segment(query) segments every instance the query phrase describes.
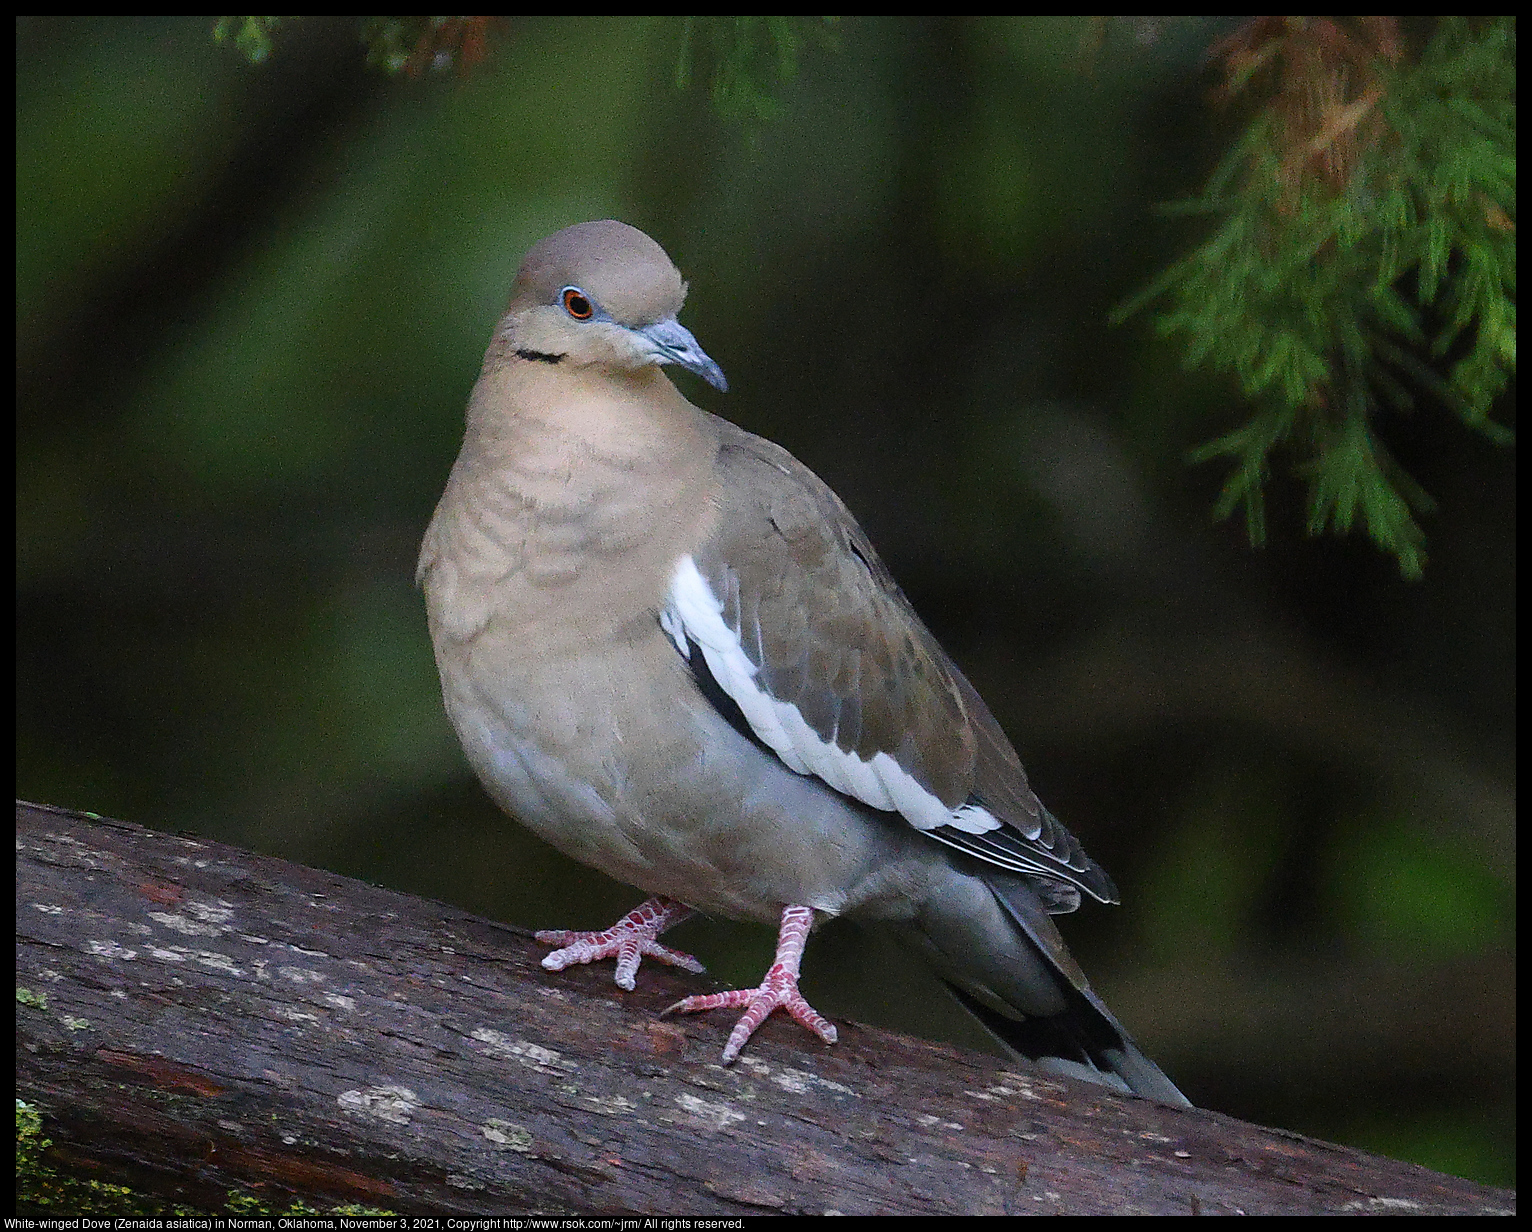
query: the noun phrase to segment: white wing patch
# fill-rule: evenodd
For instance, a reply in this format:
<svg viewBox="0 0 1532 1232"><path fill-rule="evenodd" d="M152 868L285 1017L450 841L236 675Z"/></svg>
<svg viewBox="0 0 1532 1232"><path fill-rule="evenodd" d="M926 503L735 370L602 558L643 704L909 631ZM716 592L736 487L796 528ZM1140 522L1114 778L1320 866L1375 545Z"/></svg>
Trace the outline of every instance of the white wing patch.
<svg viewBox="0 0 1532 1232"><path fill-rule="evenodd" d="M672 606L668 606L660 612L659 618L662 629L677 648L683 657L690 661L690 646L681 619ZM672 593L671 604L675 601ZM690 560L690 556L684 559Z"/></svg>
<svg viewBox="0 0 1532 1232"><path fill-rule="evenodd" d="M985 807L976 804L966 803L954 811L950 824L955 828L969 834L976 835L998 828L1001 824ZM1038 834L1034 833L1028 837L1036 839Z"/></svg>
<svg viewBox="0 0 1532 1232"><path fill-rule="evenodd" d="M831 787L876 809L898 812L920 831L948 825L970 834L982 834L1002 824L984 808L970 803L951 810L888 755L880 751L868 761L821 738L792 703L772 698L757 682L759 668L744 652L739 631L728 626L722 615L724 608L689 554L678 559L670 583L667 608L659 615L662 628L684 657L690 658L688 639L700 646L706 665L719 686L739 707L754 733L791 769L804 776L816 776Z"/></svg>

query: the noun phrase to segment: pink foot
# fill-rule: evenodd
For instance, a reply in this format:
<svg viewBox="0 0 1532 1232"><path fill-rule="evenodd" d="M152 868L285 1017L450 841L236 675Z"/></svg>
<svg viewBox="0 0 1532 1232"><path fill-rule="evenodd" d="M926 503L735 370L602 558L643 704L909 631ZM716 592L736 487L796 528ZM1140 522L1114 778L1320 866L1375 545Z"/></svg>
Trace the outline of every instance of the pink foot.
<svg viewBox="0 0 1532 1232"><path fill-rule="evenodd" d="M554 971L607 958L616 958L615 984L627 991L634 990L636 974L643 956L651 957L663 963L701 974L706 969L695 957L659 944L656 938L670 927L691 915L692 909L677 901L653 896L610 928L600 931L542 930L535 934L536 941L561 947L545 956L540 963L545 970Z"/></svg>
<svg viewBox="0 0 1532 1232"><path fill-rule="evenodd" d="M795 1020L829 1044L837 1042L836 1028L810 1006L798 991L798 979L802 955L813 920L812 908L788 905L783 911L775 960L758 988L689 997L667 1008L663 1014L701 1012L721 1008L745 1008L746 1012L737 1023L723 1050L722 1061L726 1066L736 1058L753 1033L776 1008L784 1008Z"/></svg>

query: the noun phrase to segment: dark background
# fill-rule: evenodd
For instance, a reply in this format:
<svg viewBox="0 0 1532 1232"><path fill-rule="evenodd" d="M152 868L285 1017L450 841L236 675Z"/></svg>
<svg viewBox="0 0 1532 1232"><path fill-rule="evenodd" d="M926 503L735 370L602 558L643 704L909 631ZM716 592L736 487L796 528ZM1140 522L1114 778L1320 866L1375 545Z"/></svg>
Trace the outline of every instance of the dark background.
<svg viewBox="0 0 1532 1232"><path fill-rule="evenodd" d="M1300 486L1280 473L1270 486L1270 547L1249 550L1240 521L1212 523L1219 466L1187 467L1184 454L1246 414L1233 388L1187 372L1145 318L1111 329L1106 314L1198 237L1197 223L1162 221L1153 204L1196 193L1240 122L1206 107L1213 23L1112 28L1091 52L1084 19L846 20L834 50L806 50L775 119L754 129L721 118L702 88L675 88L680 19L511 19L472 77L387 78L364 67L354 24L310 19L286 30L263 67L211 42L211 19L27 18L18 25L18 794L217 838L540 927L604 926L641 896L554 854L497 812L472 780L441 710L413 560L460 439L462 407L522 252L544 234L584 218L621 217L659 239L693 284L683 319L731 378L727 397L681 373L687 396L788 447L844 496L917 606L1014 738L1039 792L1121 885L1122 908L1089 907L1060 923L1103 997L1196 1103L1508 1185L1514 1181L1514 458L1429 408L1379 425L1402 463L1436 499L1425 582L1411 585L1363 539L1305 539ZM836 922L810 946L803 986L818 1009L983 1046L983 1036L880 936ZM754 984L771 956L769 929L693 920L673 935L725 981Z"/></svg>

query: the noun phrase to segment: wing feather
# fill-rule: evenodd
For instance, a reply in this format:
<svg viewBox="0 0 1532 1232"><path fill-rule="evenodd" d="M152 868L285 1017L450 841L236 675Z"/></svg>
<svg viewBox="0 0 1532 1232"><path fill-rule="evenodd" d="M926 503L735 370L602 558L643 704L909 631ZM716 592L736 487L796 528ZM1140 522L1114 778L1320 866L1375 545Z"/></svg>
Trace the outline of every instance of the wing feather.
<svg viewBox="0 0 1532 1232"><path fill-rule="evenodd" d="M735 704L756 737L789 767L875 809L898 812L926 835L986 863L1026 875L1041 886L1050 911L1073 910L1083 892L1102 901L1116 902L1113 883L1033 793L1014 749L976 691L929 633L844 505L827 486L780 447L719 420L722 511L711 537L678 562L661 623L680 651Z"/></svg>

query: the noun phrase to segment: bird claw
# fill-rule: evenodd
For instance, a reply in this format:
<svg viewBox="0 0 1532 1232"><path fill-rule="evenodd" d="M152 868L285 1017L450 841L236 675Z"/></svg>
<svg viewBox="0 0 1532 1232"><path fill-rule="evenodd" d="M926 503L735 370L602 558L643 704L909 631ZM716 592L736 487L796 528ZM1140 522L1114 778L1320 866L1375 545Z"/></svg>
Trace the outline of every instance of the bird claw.
<svg viewBox="0 0 1532 1232"><path fill-rule="evenodd" d="M722 1063L726 1065L734 1061L754 1032L775 1009L782 1008L796 1021L828 1044L834 1044L838 1037L836 1028L807 1002L798 990L796 980L774 982L775 966L758 988L687 997L664 1010L661 1014L702 1012L722 1008L747 1010L732 1031L723 1051Z"/></svg>
<svg viewBox="0 0 1532 1232"><path fill-rule="evenodd" d="M649 899L610 928L598 931L541 930L534 934L537 941L560 947L542 958L541 965L545 970L558 971L577 964L585 964L608 958L616 958L615 984L627 991L633 991L640 962L645 957L698 974L706 972L703 964L693 956L660 944L656 938L674 924L692 914L691 909L676 901L657 897Z"/></svg>
<svg viewBox="0 0 1532 1232"><path fill-rule="evenodd" d="M776 959L758 988L687 997L664 1010L661 1014L703 1012L722 1008L746 1010L735 1026L723 1050L722 1063L726 1065L734 1061L754 1032L775 1009L784 1008L793 1019L828 1044L834 1044L838 1037L836 1028L804 999L798 988L798 971L804 944L812 923L812 910L806 907L790 906L784 909Z"/></svg>

